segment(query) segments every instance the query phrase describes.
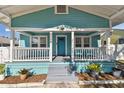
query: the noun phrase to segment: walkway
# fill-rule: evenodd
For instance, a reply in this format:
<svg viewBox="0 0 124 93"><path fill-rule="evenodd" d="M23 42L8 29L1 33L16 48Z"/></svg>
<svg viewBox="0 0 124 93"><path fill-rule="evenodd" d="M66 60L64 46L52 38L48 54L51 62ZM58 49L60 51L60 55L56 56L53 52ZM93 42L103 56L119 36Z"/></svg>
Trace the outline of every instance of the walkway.
<svg viewBox="0 0 124 93"><path fill-rule="evenodd" d="M53 83L49 84L44 84L43 88L80 88L78 84L74 83Z"/></svg>

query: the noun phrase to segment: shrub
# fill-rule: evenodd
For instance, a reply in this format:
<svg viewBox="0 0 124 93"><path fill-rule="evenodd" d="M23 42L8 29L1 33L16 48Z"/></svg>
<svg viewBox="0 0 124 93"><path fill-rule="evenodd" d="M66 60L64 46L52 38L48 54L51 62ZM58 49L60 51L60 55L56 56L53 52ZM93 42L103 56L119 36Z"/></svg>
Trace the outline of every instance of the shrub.
<svg viewBox="0 0 124 93"><path fill-rule="evenodd" d="M24 68L22 70L18 71L20 75L21 74L28 74L29 72L29 70Z"/></svg>
<svg viewBox="0 0 124 93"><path fill-rule="evenodd" d="M101 72L99 71L101 71L101 67L100 64L91 64L87 66L87 69L91 71Z"/></svg>
<svg viewBox="0 0 124 93"><path fill-rule="evenodd" d="M3 74L5 71L5 65L4 64L0 64L0 74Z"/></svg>

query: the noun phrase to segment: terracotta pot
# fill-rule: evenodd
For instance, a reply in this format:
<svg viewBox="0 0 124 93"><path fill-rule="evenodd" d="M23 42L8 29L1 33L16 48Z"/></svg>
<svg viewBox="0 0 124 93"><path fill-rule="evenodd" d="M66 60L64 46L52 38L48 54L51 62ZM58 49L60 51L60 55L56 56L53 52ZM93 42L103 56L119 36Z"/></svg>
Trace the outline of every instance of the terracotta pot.
<svg viewBox="0 0 124 93"><path fill-rule="evenodd" d="M27 78L27 74L21 74L20 77L21 80L25 80Z"/></svg>

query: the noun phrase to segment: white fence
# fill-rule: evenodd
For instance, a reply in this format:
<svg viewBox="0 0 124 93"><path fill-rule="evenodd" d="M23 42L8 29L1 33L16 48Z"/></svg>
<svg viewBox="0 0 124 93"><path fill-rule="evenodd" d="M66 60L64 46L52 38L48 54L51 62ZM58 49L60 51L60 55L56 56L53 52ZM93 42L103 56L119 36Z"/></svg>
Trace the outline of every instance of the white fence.
<svg viewBox="0 0 124 93"><path fill-rule="evenodd" d="M16 47L12 50L14 50L14 56L13 60L16 61L49 61L49 48L32 48L28 47L26 48Z"/></svg>
<svg viewBox="0 0 124 93"><path fill-rule="evenodd" d="M9 61L9 56L10 58L9 53L10 55L9 51L9 47L0 47L0 64L2 64L6 62L7 61Z"/></svg>
<svg viewBox="0 0 124 93"><path fill-rule="evenodd" d="M113 50L114 59L119 60L124 60L124 44L118 44L116 45L112 44L109 46L114 48L113 49L112 52Z"/></svg>
<svg viewBox="0 0 124 93"><path fill-rule="evenodd" d="M88 60L96 61L97 60L108 60L109 58L108 57L110 56L107 55L106 48L96 48L91 47L87 48L75 48L75 61L79 61Z"/></svg>

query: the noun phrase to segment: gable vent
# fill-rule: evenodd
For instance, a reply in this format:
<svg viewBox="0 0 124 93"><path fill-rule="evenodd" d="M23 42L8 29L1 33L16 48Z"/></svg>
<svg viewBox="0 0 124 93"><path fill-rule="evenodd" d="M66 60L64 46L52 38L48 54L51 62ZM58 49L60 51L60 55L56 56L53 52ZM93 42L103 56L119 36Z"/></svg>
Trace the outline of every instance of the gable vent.
<svg viewBox="0 0 124 93"><path fill-rule="evenodd" d="M55 8L55 14L68 14L68 7L65 5L56 5Z"/></svg>

